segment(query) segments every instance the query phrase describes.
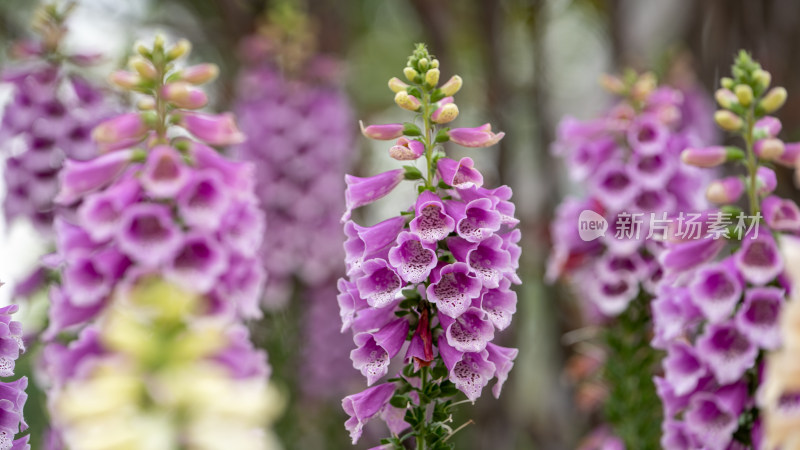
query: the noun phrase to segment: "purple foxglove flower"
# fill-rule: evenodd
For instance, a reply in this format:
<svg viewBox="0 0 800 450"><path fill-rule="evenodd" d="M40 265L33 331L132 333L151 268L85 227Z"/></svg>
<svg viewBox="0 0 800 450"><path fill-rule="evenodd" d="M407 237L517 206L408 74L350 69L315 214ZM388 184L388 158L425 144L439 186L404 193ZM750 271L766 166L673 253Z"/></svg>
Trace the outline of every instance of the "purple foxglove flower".
<svg viewBox="0 0 800 450"><path fill-rule="evenodd" d="M400 137L395 145L389 148L389 155L394 159L404 161L416 160L423 155L425 151L424 144L418 140L408 139L404 137Z"/></svg>
<svg viewBox="0 0 800 450"><path fill-rule="evenodd" d="M473 200L466 204L460 202L450 201L446 203L448 214L452 217L457 220L456 229L459 236L473 243L482 241L492 235L500 229L501 225L501 215L493 207L492 201L488 198Z"/></svg>
<svg viewBox="0 0 800 450"><path fill-rule="evenodd" d="M391 140L403 137L404 125L400 123L379 125L371 125L364 128L363 122L359 122L362 134L370 139L381 140Z"/></svg>
<svg viewBox="0 0 800 450"><path fill-rule="evenodd" d="M782 199L779 197L770 195L762 201L762 211L766 223L771 229L779 231L795 232L800 231L800 210L795 202L789 199Z"/></svg>
<svg viewBox="0 0 800 450"><path fill-rule="evenodd" d="M60 177L61 188L54 201L61 204L70 204L76 202L82 195L101 189L109 184L125 170L131 162L134 154L132 150L118 151L101 156L89 161L75 161L67 160L61 172Z"/></svg>
<svg viewBox="0 0 800 450"><path fill-rule="evenodd" d="M682 396L694 391L697 387L699 382L706 374L707 370L693 349L690 345L680 341L676 341L667 346L667 355L663 362L666 381L671 385L675 396Z"/></svg>
<svg viewBox="0 0 800 450"><path fill-rule="evenodd" d="M19 310L18 305L9 305L4 307L0 308L0 376L5 377L14 375L15 361L19 358L20 352L24 352L25 348L22 339L22 326L20 322L11 320L11 315Z"/></svg>
<svg viewBox="0 0 800 450"><path fill-rule="evenodd" d="M466 395L468 399L474 403L480 395L482 390L489 382L496 372L496 368L494 364L488 360L488 351L484 350L479 353L464 353L460 352L448 344L446 336L440 336L438 342L440 354L449 372L449 378L452 383Z"/></svg>
<svg viewBox="0 0 800 450"><path fill-rule="evenodd" d="M669 449L681 449L696 448L697 444L687 428L687 425L683 422L666 419L662 425L662 437L660 441L662 448Z"/></svg>
<svg viewBox="0 0 800 450"><path fill-rule="evenodd" d="M169 208L165 205L144 203L131 206L123 212L117 232L117 239L120 249L134 260L146 266L153 267L172 260L180 249L183 239L180 232L175 225Z"/></svg>
<svg viewBox="0 0 800 450"><path fill-rule="evenodd" d="M402 348L408 333L409 325L407 321L402 319L398 319L385 325L375 333L362 332L355 335L354 340L358 348L352 351L350 355L353 362L353 367L361 372L367 379L368 385L372 385L376 381L387 374L389 362Z"/></svg>
<svg viewBox="0 0 800 450"><path fill-rule="evenodd" d="M622 272L612 275L598 276L591 281L589 289L587 293L601 312L608 316L616 316L626 309L631 300L635 298L639 291L637 278L630 274Z"/></svg>
<svg viewBox="0 0 800 450"><path fill-rule="evenodd" d="M365 275L356 281L359 295L367 301L369 305L375 308L381 308L385 307L394 301L396 294L400 291L404 284L401 279L386 261L382 259L371 259L364 262L362 268Z"/></svg>
<svg viewBox="0 0 800 450"><path fill-rule="evenodd" d="M217 229L227 211L229 203L228 192L220 176L210 171L202 171L193 173L190 179L179 193L176 198L180 215L185 222L192 226L207 229Z"/></svg>
<svg viewBox="0 0 800 450"><path fill-rule="evenodd" d="M222 233L222 241L241 254L246 257L252 257L256 255L258 251L266 228L264 215L258 209L257 205L253 202L236 202L231 205L222 220L221 227Z"/></svg>
<svg viewBox="0 0 800 450"><path fill-rule="evenodd" d="M13 448L11 440L14 435L22 431L26 430L28 426L23 417L23 409L27 399L27 395L25 391L29 382L25 376L17 380L9 382L0 382L0 444L5 448Z"/></svg>
<svg viewBox="0 0 800 450"><path fill-rule="evenodd" d="M627 139L630 146L636 153L644 155L654 155L662 152L666 146L666 142L669 137L669 133L665 126L655 117L650 115L644 115L635 120L628 129Z"/></svg>
<svg viewBox="0 0 800 450"><path fill-rule="evenodd" d="M251 258L246 258L239 254L231 251L227 270L222 273L219 288L219 294L230 305L235 305L242 317L251 318L261 318L262 312L259 303L260 296L263 291L266 275L263 267Z"/></svg>
<svg viewBox="0 0 800 450"><path fill-rule="evenodd" d="M360 393L345 397L342 401L342 406L344 410L350 417L345 423L345 427L349 431L352 442L355 445L362 435L364 425L370 420L379 414L387 405L394 393L395 389L394 383L385 383L368 388Z"/></svg>
<svg viewBox="0 0 800 450"><path fill-rule="evenodd" d="M15 286L12 294L12 298L28 298L30 297L48 284L48 280L47 278L48 274L44 267L39 266L18 282Z"/></svg>
<svg viewBox="0 0 800 450"><path fill-rule="evenodd" d="M517 295L515 291L510 290L510 280L502 280L499 287L495 289L488 289L482 295L480 301L480 306L482 310L486 312L489 319L497 330L501 331L505 329L510 325L513 315L516 311L517 299Z"/></svg>
<svg viewBox="0 0 800 450"><path fill-rule="evenodd" d="M659 261L666 272L684 272L689 270L714 259L725 245L725 240L721 239L714 239L710 237L672 244L659 256Z"/></svg>
<svg viewBox="0 0 800 450"><path fill-rule="evenodd" d="M244 134L238 129L233 115L229 113L217 115L189 112L183 112L180 116L179 125L183 127L193 135L202 141L210 145L223 146L231 145L243 142L245 138Z"/></svg>
<svg viewBox="0 0 800 450"><path fill-rule="evenodd" d="M773 350L781 346L781 334L779 326L779 313L784 302L785 295L783 289L771 287L758 287L749 289L745 294L744 303L736 315L735 320L738 329L751 341L764 349Z"/></svg>
<svg viewBox="0 0 800 450"><path fill-rule="evenodd" d="M173 148L169 146L161 145L163 146L157 146L150 150L140 178L141 184L150 195L156 198L171 198L176 196L188 181L190 177L189 171L186 167L181 154Z"/></svg>
<svg viewBox="0 0 800 450"><path fill-rule="evenodd" d="M439 175L444 182L449 185L459 189L466 189L472 187L481 187L483 184L483 177L479 171L474 168L474 161L468 157L464 157L458 161L448 158L441 158L437 163L437 168Z"/></svg>
<svg viewBox="0 0 800 450"><path fill-rule="evenodd" d="M94 317L100 312L105 305L105 301L85 307L81 307L74 304L67 296L64 289L59 287L58 288L52 287L49 295L50 299L49 322L48 327L43 334L43 339L48 340L53 339L61 332L74 325L81 324Z"/></svg>
<svg viewBox="0 0 800 450"><path fill-rule="evenodd" d="M775 172L771 169L767 167L761 167L757 168L756 178L757 176L758 192L761 195L766 195L774 191L777 186L777 176Z"/></svg>
<svg viewBox="0 0 800 450"><path fill-rule="evenodd" d="M448 135L451 141L457 144L465 147L476 148L488 147L497 143L503 138L505 133L501 132L496 134L491 131L491 125L487 123L481 126L472 128L453 128L448 131Z"/></svg>
<svg viewBox="0 0 800 450"><path fill-rule="evenodd" d="M114 279L107 273L110 254L106 253L107 257L102 259L88 255L76 258L64 271L63 278L63 286L70 292L72 304L79 307L90 307L103 300L111 291ZM122 258L117 253L116 258Z"/></svg>
<svg viewBox="0 0 800 450"><path fill-rule="evenodd" d="M218 278L227 269L227 259L221 246L213 237L201 232L195 231L186 234L174 258L164 271L166 279L185 289L205 294L213 288Z"/></svg>
<svg viewBox="0 0 800 450"><path fill-rule="evenodd" d="M484 312L477 308L470 308L455 319L443 314L439 316L440 322L445 331L448 344L458 351L466 353L470 352L475 353L483 351L488 343L494 338L494 328L490 321L488 321Z"/></svg>
<svg viewBox="0 0 800 450"><path fill-rule="evenodd" d="M344 333L353 324L357 312L369 306L367 302L361 298L355 284L341 277L337 283L339 293L337 297L337 301L340 309L340 315L342 322L341 332Z"/></svg>
<svg viewBox="0 0 800 450"><path fill-rule="evenodd" d="M757 236L753 233L750 233L743 238L741 248L735 253L734 258L736 266L744 278L751 283L758 285L765 285L780 275L783 269L783 264L774 239L768 231L761 231Z"/></svg>
<svg viewBox="0 0 800 450"><path fill-rule="evenodd" d="M633 205L635 210L647 213L655 211L670 211L675 209L676 200L674 195L661 189L648 189L640 191L634 198Z"/></svg>
<svg viewBox="0 0 800 450"><path fill-rule="evenodd" d="M774 117L770 116L766 116L756 121L755 126L755 131L758 132L763 133L767 136L772 137L777 137L783 127L780 120Z"/></svg>
<svg viewBox="0 0 800 450"><path fill-rule="evenodd" d="M785 143L784 152L774 161L783 165L787 167L796 167L800 153L800 142L796 143Z"/></svg>
<svg viewBox="0 0 800 450"><path fill-rule="evenodd" d="M254 188L255 178L255 166L250 163L245 163L229 160L225 158L218 152L212 148L194 141L189 141L189 154L194 161L196 169L210 169L220 175L225 185L229 186L232 190L250 195Z"/></svg>
<svg viewBox="0 0 800 450"><path fill-rule="evenodd" d="M605 205L614 210L623 210L630 205L638 191L627 166L612 161L602 166L593 177L595 197Z"/></svg>
<svg viewBox="0 0 800 450"><path fill-rule="evenodd" d="M738 417L742 406L737 407L736 402L725 399L729 394L714 394L702 392L692 397L689 407L685 414L686 429L695 437L700 445L711 450L720 450L728 448L728 444L732 441L733 434L738 426ZM738 385L734 385L738 391Z"/></svg>
<svg viewBox="0 0 800 450"><path fill-rule="evenodd" d="M447 214L445 212L444 204L437 195L429 191L424 191L417 199L415 206L415 218L410 222L409 227L410 231L420 237L423 242L430 243L435 243L447 237L455 228L455 220Z"/></svg>
<svg viewBox="0 0 800 450"><path fill-rule="evenodd" d="M77 215L81 223L85 225L85 230L96 242L103 242L112 237L118 228L123 211L139 199L141 191L138 182L134 179L128 179L110 187L106 190L88 195L78 208Z"/></svg>
<svg viewBox="0 0 800 450"><path fill-rule="evenodd" d="M733 312L741 296L744 286L743 281L730 258L720 263L704 267L698 270L690 287L693 302L710 322L717 323L728 319Z"/></svg>
<svg viewBox="0 0 800 450"><path fill-rule="evenodd" d="M352 210L371 203L389 194L404 178L404 173L403 169L395 169L371 177L363 178L357 177L350 175L345 175L345 180L347 187L345 194L346 202L346 210L341 220L343 222L349 220Z"/></svg>
<svg viewBox="0 0 800 450"><path fill-rule="evenodd" d="M518 349L499 346L490 342L487 346L488 357L488 361L494 364L496 368L495 374L497 381L492 389L493 394L495 398L499 398L501 391L510 371L513 367L514 361L519 353Z"/></svg>
<svg viewBox="0 0 800 450"><path fill-rule="evenodd" d="M688 288L660 285L658 291L657 296L652 303L652 313L654 325L654 337L652 343L655 348L666 349L667 343L679 337L689 325L700 321L703 317L702 312L693 304Z"/></svg>
<svg viewBox="0 0 800 450"><path fill-rule="evenodd" d="M661 188L670 180L677 170L677 161L665 154L642 155L637 153L632 156L631 175L634 180L640 185L650 188Z"/></svg>
<svg viewBox="0 0 800 450"><path fill-rule="evenodd" d="M427 299L436 304L439 311L447 316L455 318L459 316L469 309L473 299L478 298L481 291L481 281L469 274L470 270L466 263L458 262L442 267L432 279L432 283L427 288Z"/></svg>
<svg viewBox="0 0 800 450"><path fill-rule="evenodd" d="M379 257L388 257L388 247L395 243L405 224L405 218L397 216L383 221L370 227L362 227L351 221L346 222L344 228L347 239L344 244L345 254L345 261L348 267L348 271L360 269L364 260Z"/></svg>
<svg viewBox="0 0 800 450"><path fill-rule="evenodd" d="M732 322L708 325L704 333L697 340L697 354L708 366L718 382L722 384L728 384L739 380L746 370L753 366L758 352L758 347L751 342L746 335L739 331Z"/></svg>
<svg viewBox="0 0 800 450"><path fill-rule="evenodd" d="M405 231L400 233L397 239L397 244L389 250L388 257L388 261L397 271L401 278L409 283L420 283L427 279L431 271L438 263L435 244L423 243L416 235Z"/></svg>
<svg viewBox="0 0 800 450"><path fill-rule="evenodd" d="M478 243L471 243L459 237L452 237L447 240L447 244L457 261L466 263L470 269L486 288L492 289L498 287L501 280L505 274L513 271L509 252L502 249L503 241L501 237L494 235Z"/></svg>
<svg viewBox="0 0 800 450"><path fill-rule="evenodd" d="M127 113L107 120L98 125L92 132L92 137L98 144L104 152L127 148L132 146L144 139L150 129L145 122L141 114L137 113Z"/></svg>

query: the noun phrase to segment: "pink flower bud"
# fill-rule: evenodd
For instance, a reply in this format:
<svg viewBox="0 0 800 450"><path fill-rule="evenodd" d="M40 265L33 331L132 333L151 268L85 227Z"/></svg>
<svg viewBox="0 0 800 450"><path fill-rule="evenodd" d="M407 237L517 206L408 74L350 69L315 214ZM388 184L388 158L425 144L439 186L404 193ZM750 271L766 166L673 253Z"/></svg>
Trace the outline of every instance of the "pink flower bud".
<svg viewBox="0 0 800 450"><path fill-rule="evenodd" d="M60 190L54 201L58 203L67 205L73 203L86 194L102 188L110 183L124 171L133 159L134 150L124 150L103 155L91 160L83 161L66 160L64 166L59 175L60 181Z"/></svg>
<svg viewBox="0 0 800 450"><path fill-rule="evenodd" d="M208 101L206 94L201 90L196 88L191 84L187 82L174 82L163 86L161 93L164 98L179 108L192 109L198 109L204 107Z"/></svg>
<svg viewBox="0 0 800 450"><path fill-rule="evenodd" d="M448 123L456 119L459 113L458 106L454 103L447 103L435 110L431 117L434 122L439 124Z"/></svg>
<svg viewBox="0 0 800 450"><path fill-rule="evenodd" d="M784 143L780 139L774 138L768 138L766 139L761 139L755 142L753 149L756 155L757 155L761 158L768 160L774 160L779 158L784 153L785 149Z"/></svg>
<svg viewBox="0 0 800 450"><path fill-rule="evenodd" d="M109 77L109 81L113 84L124 89L131 89L137 87L142 81L141 77L138 74L122 70L117 70L119 71L112 72Z"/></svg>
<svg viewBox="0 0 800 450"><path fill-rule="evenodd" d="M713 146L704 148L687 148L681 154L681 159L685 164L705 168L710 168L718 166L729 160L741 159L742 155L740 157L741 150L734 148L728 148L721 146Z"/></svg>
<svg viewBox="0 0 800 450"><path fill-rule="evenodd" d="M415 160L423 155L425 151L425 148L423 143L417 140L410 140L404 137L400 137L395 145L390 148L389 151L390 156L394 159L404 161L411 160Z"/></svg>
<svg viewBox="0 0 800 450"><path fill-rule="evenodd" d="M205 63L188 67L180 71L180 79L189 83L197 85L203 84L213 80L219 75L219 69L217 65L209 63Z"/></svg>
<svg viewBox="0 0 800 450"><path fill-rule="evenodd" d="M798 157L800 157L800 142L795 143L784 143L784 153L778 158L774 161L780 164L789 167L795 167L797 163Z"/></svg>
<svg viewBox="0 0 800 450"><path fill-rule="evenodd" d="M411 111L417 111L421 106L420 100L404 91L398 91L395 96L395 101L397 105L404 109Z"/></svg>
<svg viewBox="0 0 800 450"><path fill-rule="evenodd" d="M103 151L110 151L131 146L143 139L149 130L149 128L141 115L137 113L127 113L105 121L96 126L92 132L92 137L98 144Z"/></svg>
<svg viewBox="0 0 800 450"><path fill-rule="evenodd" d="M766 195L774 191L777 186L777 178L776 174L772 169L762 166L757 169L756 177L758 186L757 191L759 195Z"/></svg>
<svg viewBox="0 0 800 450"><path fill-rule="evenodd" d="M759 120L755 124L755 131L763 133L769 137L776 137L780 132L782 128L782 125L779 119L771 116L766 116Z"/></svg>
<svg viewBox="0 0 800 450"><path fill-rule="evenodd" d="M728 204L736 202L741 196L745 189L744 181L739 177L733 176L731 177L727 177L720 180L716 180L710 183L706 192L706 197L710 202L718 204Z"/></svg>
<svg viewBox="0 0 800 450"><path fill-rule="evenodd" d="M403 136L404 125L397 123L392 124L372 125L365 127L363 123L360 120L359 124L363 135L369 138L377 140L389 140L396 139Z"/></svg>
<svg viewBox="0 0 800 450"><path fill-rule="evenodd" d="M492 146L498 142L504 137L504 133L502 132L496 134L491 131L491 125L487 123L481 126L472 128L457 128L451 129L448 133L450 140L465 147L475 148Z"/></svg>
<svg viewBox="0 0 800 450"><path fill-rule="evenodd" d="M229 113L217 115L191 112L187 112L180 115L179 125L183 127L193 135L208 144L222 146L235 144L243 142L245 138L244 134L238 129L233 115Z"/></svg>

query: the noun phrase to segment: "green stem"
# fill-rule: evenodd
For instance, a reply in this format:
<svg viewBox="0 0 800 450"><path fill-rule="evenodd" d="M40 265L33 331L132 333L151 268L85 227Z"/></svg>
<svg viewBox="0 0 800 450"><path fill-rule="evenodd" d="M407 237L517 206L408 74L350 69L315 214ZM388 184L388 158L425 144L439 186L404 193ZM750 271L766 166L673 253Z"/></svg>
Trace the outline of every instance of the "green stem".
<svg viewBox="0 0 800 450"><path fill-rule="evenodd" d="M166 76L166 62L161 58L154 58L153 62L156 69L156 86L154 92L154 96L156 104L157 121L156 126L156 133L159 143L167 143L167 103L162 99L161 94L162 89L165 85L164 81Z"/></svg>
<svg viewBox="0 0 800 450"><path fill-rule="evenodd" d="M757 176L758 162L753 148L754 140L754 117L752 108L750 108L747 114L745 127L744 138L746 145L748 176L748 192L750 207L750 213L751 217L755 217L760 210L757 188Z"/></svg>
<svg viewBox="0 0 800 450"><path fill-rule="evenodd" d="M434 146L432 140L433 127L431 121L431 110L430 94L424 86L420 86L422 93L422 98L423 116L425 132L424 136L425 152L427 165L426 182L426 188L434 189L433 178L434 173L433 162L433 150Z"/></svg>
<svg viewBox="0 0 800 450"><path fill-rule="evenodd" d="M417 450L425 450L426 446L427 428L427 424L425 420L425 416L427 412L427 398L424 394L420 396L420 403L417 409L421 419L416 435L416 446ZM423 366L421 369L421 382L420 389L422 393L426 392L428 377L428 367Z"/></svg>

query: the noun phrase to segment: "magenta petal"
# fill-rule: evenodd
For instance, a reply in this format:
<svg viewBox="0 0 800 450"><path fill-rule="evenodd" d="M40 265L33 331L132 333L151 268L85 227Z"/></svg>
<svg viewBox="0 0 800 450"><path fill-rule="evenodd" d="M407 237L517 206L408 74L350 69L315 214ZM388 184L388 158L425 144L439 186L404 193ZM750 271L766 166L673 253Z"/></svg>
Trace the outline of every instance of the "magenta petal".
<svg viewBox="0 0 800 450"><path fill-rule="evenodd" d="M665 379L672 385L675 395L681 396L692 392L697 386L700 379L706 374L707 370L700 360L691 346L681 341L676 341L667 348L667 356L664 360Z"/></svg>
<svg viewBox="0 0 800 450"><path fill-rule="evenodd" d="M228 208L230 199L228 190L220 176L213 172L205 170L195 173L178 194L176 198L180 215L187 224L204 229L217 229Z"/></svg>
<svg viewBox="0 0 800 450"><path fill-rule="evenodd" d="M454 128L449 130L448 133L450 140L457 144L467 147L476 148L492 146L501 140L504 136L503 132L495 134L491 130L491 125L487 123L481 126L472 128Z"/></svg>
<svg viewBox="0 0 800 450"><path fill-rule="evenodd" d="M762 201L762 211L765 221L771 229L781 231L795 232L800 231L800 210L795 202L789 199L782 199L776 196L769 196Z"/></svg>
<svg viewBox="0 0 800 450"><path fill-rule="evenodd" d="M503 280L498 288L488 290L481 296L481 309L486 312L489 319L497 330L501 331L505 329L510 325L513 315L516 311L517 301L517 293L509 289L510 285L509 281Z"/></svg>
<svg viewBox="0 0 800 450"><path fill-rule="evenodd" d="M460 361L457 362L450 371L450 381L454 383L456 387L464 393L470 401L474 402L480 395L482 390L489 382L496 372L496 368L494 364L488 360L488 352L485 350L479 353L464 353Z"/></svg>
<svg viewBox="0 0 800 450"><path fill-rule="evenodd" d="M226 256L222 247L213 237L199 232L190 232L185 238L172 261L165 270L166 279L188 290L203 293L209 292L218 282L218 278L227 268Z"/></svg>
<svg viewBox="0 0 800 450"><path fill-rule="evenodd" d="M403 169L395 169L370 177L363 178L350 175L345 175L345 181L347 185L345 194L346 202L346 210L341 220L343 222L347 221L350 217L352 210L371 203L389 194L404 178L404 173Z"/></svg>
<svg viewBox="0 0 800 450"><path fill-rule="evenodd" d="M409 224L410 231L420 237L423 242L434 243L443 239L449 235L455 228L455 222L453 218L446 214L444 205L440 198L430 191L424 191L417 199L415 206L415 217Z"/></svg>
<svg viewBox="0 0 800 450"><path fill-rule="evenodd" d="M492 362L496 368L496 373L497 381L492 390L494 397L499 398L503 386L508 377L509 372L513 368L514 362L519 353L518 349L504 347L490 343L487 345L488 357L488 361Z"/></svg>
<svg viewBox="0 0 800 450"><path fill-rule="evenodd" d="M158 204L137 204L126 209L120 221L120 226L117 231L117 237L120 248L133 259L147 266L156 266L172 259L179 249L182 242L180 232L174 223L169 207Z"/></svg>
<svg viewBox="0 0 800 450"><path fill-rule="evenodd" d="M445 327L445 334L450 345L457 350L465 353L472 352L479 352L485 349L488 342L494 338L494 328L490 321L486 319L485 314L482 310L473 307L469 309L457 318L453 319L445 315L441 316L442 326Z"/></svg>
<svg viewBox="0 0 800 450"><path fill-rule="evenodd" d="M363 123L360 123L362 132L366 137L377 140L390 140L399 138L403 135L404 125L400 123L377 125L370 125L364 128Z"/></svg>
<svg viewBox="0 0 800 450"><path fill-rule="evenodd" d="M471 158L467 157L462 158L458 161L446 157L438 160L437 169L440 177L445 183L456 188L465 189L472 187L481 187L483 184L483 177L479 171L474 168L474 162Z"/></svg>
<svg viewBox="0 0 800 450"><path fill-rule="evenodd" d="M100 192L90 194L78 208L78 217L85 231L95 240L99 242L104 242L113 236L119 226L120 218L124 210L138 200L140 192L139 183L134 179L126 179Z"/></svg>
<svg viewBox="0 0 800 450"><path fill-rule="evenodd" d="M435 244L428 244L421 242L417 236L405 231L400 233L397 239L397 245L393 247L389 250L388 257L389 262L397 271L400 276L408 283L420 283L427 279L430 272L437 264L436 249Z"/></svg>
<svg viewBox="0 0 800 450"><path fill-rule="evenodd" d="M74 325L83 323L96 316L103 307L105 303L101 302L87 307L80 307L73 304L61 288L52 288L50 292L50 298L51 306L49 312L49 324L43 335L44 339L51 339L55 337L62 331Z"/></svg>
<svg viewBox="0 0 800 450"><path fill-rule="evenodd" d="M372 385L376 381L387 374L390 361L391 358L386 350L377 344L372 336L368 333L358 333L354 337L358 346L359 347L351 351L350 356L353 363L353 367L361 372L367 379L368 385Z"/></svg>
<svg viewBox="0 0 800 450"><path fill-rule="evenodd" d="M778 348L781 344L781 333L779 323L779 319L781 308L785 301L785 295L783 289L771 287L757 287L749 289L745 295L744 303L738 312L735 319L737 328L753 342L764 349L773 350Z"/></svg>
<svg viewBox="0 0 800 450"><path fill-rule="evenodd" d="M697 342L697 354L708 366L718 382L722 384L728 384L739 380L746 370L753 367L759 349L743 334L736 328L732 322L721 324L710 324Z"/></svg>
<svg viewBox="0 0 800 450"><path fill-rule="evenodd" d="M187 182L189 178L189 171L184 163L182 155L176 150L169 146L161 145L153 148L150 151L140 177L141 184L147 191L152 196L156 198L171 198L177 195L177 194Z"/></svg>
<svg viewBox="0 0 800 450"><path fill-rule="evenodd" d="M229 113L217 115L190 112L182 112L179 124L196 137L210 145L221 146L231 145L243 142L245 138L244 134L237 127L234 116Z"/></svg>
<svg viewBox="0 0 800 450"><path fill-rule="evenodd" d="M768 230L762 230L756 237L753 233L749 234L743 238L741 247L734 256L736 266L746 280L755 285L765 285L778 277L781 273L783 269L783 265L782 260L775 242Z"/></svg>
<svg viewBox="0 0 800 450"><path fill-rule="evenodd" d="M439 272L439 279L427 286L427 294L428 300L436 304L440 312L450 317L455 318L467 311L473 300L479 296L481 291L481 282L476 278L469 275L469 267L464 263L458 262L443 267Z"/></svg>
<svg viewBox="0 0 800 450"><path fill-rule="evenodd" d="M354 446L361 436L364 424L380 413L386 406L393 395L395 390L395 383L383 383L369 388L359 393L345 397L342 401L342 408L350 417L345 424L346 428L349 432Z"/></svg>
<svg viewBox="0 0 800 450"><path fill-rule="evenodd" d="M69 204L73 203L88 193L102 188L110 183L120 175L131 162L133 155L133 150L126 150L109 153L88 161L79 161L67 160L59 176L61 185L60 190L54 201L61 204Z"/></svg>
<svg viewBox="0 0 800 450"><path fill-rule="evenodd" d="M501 218L500 213L495 210L490 199L484 198L474 200L465 205L464 214L457 223L456 230L459 236L471 242L479 242L489 237L499 230L501 225Z"/></svg>
<svg viewBox="0 0 800 450"><path fill-rule="evenodd" d="M713 394L702 392L693 397L685 414L686 426L702 445L710 450L724 450L731 441L732 436L738 425L738 414L730 410L720 403L718 399Z"/></svg>
<svg viewBox="0 0 800 450"><path fill-rule="evenodd" d="M360 296L366 300L373 308L383 308L392 303L404 284L398 275L388 264L385 260L379 259L372 259L364 262L363 266L364 276L360 278L356 282Z"/></svg>
<svg viewBox="0 0 800 450"><path fill-rule="evenodd" d="M703 313L710 322L715 323L728 319L739 301L744 286L731 260L729 259L723 262L701 268L695 276L690 287L693 302Z"/></svg>

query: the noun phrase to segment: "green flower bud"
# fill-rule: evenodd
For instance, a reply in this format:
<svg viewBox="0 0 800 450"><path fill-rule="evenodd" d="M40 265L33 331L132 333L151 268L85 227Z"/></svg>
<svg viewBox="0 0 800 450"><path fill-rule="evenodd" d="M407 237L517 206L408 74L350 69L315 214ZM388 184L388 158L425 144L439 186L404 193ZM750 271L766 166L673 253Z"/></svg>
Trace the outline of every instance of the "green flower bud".
<svg viewBox="0 0 800 450"><path fill-rule="evenodd" d="M728 77L724 77L720 80L722 86L727 89L732 90L735 84L734 80Z"/></svg>
<svg viewBox="0 0 800 450"><path fill-rule="evenodd" d="M758 105L768 114L777 110L783 106L787 97L787 92L785 88L781 87L775 87L770 90L762 99Z"/></svg>
<svg viewBox="0 0 800 450"><path fill-rule="evenodd" d="M753 99L753 92L752 88L748 85L741 84L734 87L734 91L737 98L739 102L742 106L747 107L752 103Z"/></svg>
<svg viewBox="0 0 800 450"><path fill-rule="evenodd" d="M738 131L743 126L743 122L741 118L732 112L727 110L717 110L714 115L715 122L722 128L728 131Z"/></svg>
<svg viewBox="0 0 800 450"><path fill-rule="evenodd" d="M431 87L435 87L438 83L440 75L440 73L439 69L434 68L427 71L425 77L426 83Z"/></svg>
<svg viewBox="0 0 800 450"><path fill-rule="evenodd" d="M411 67L405 67L403 71L404 74L407 79L412 82L415 82L415 80L418 75L417 71L415 70Z"/></svg>

